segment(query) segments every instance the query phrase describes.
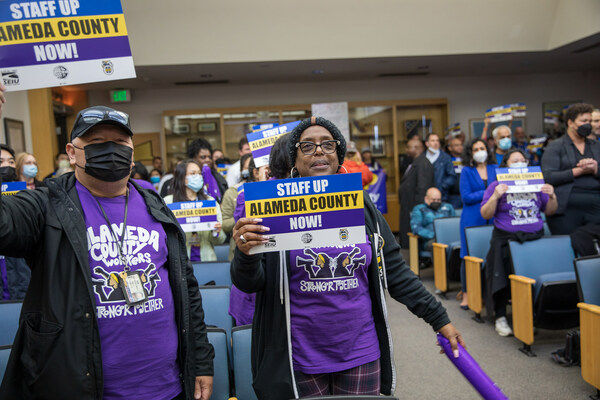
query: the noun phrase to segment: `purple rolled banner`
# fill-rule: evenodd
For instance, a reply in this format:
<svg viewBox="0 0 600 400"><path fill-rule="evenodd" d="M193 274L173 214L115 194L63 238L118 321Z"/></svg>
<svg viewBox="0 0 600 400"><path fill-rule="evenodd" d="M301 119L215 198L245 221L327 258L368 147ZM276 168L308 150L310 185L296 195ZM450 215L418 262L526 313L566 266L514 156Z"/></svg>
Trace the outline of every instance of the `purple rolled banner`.
<svg viewBox="0 0 600 400"><path fill-rule="evenodd" d="M508 398L501 390L481 368L468 352L458 343L459 357L455 358L449 341L442 335L438 332L437 339L445 353L455 366L465 377L484 399L489 400L508 400Z"/></svg>

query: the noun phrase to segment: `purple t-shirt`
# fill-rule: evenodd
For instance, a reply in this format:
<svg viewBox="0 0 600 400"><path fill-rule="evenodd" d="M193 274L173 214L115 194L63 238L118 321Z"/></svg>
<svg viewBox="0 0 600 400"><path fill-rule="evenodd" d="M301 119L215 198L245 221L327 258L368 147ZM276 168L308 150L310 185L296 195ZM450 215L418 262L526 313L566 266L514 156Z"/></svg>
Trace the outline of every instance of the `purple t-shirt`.
<svg viewBox="0 0 600 400"><path fill-rule="evenodd" d="M167 254L166 235L162 226L148 213L146 205L140 194L129 184L130 190L126 234L123 246L124 253L128 259L131 270L143 272L143 285L149 297L144 304L128 307L120 287L115 288L108 274L123 271L117 246L96 200L86 188L77 181L76 186L84 213L87 231L88 255L93 288L96 300L96 310L102 353L105 400L124 399L172 399L182 391L177 360L178 340L173 298L166 266ZM125 195L114 198L98 198L108 218L119 241L124 217Z"/></svg>
<svg viewBox="0 0 600 400"><path fill-rule="evenodd" d="M368 269L371 262L372 253L370 243L352 246L327 247L290 251L290 281L291 331L294 369L309 374L338 372L377 360L381 356L375 328L368 283Z"/></svg>
<svg viewBox="0 0 600 400"><path fill-rule="evenodd" d="M540 212L545 210L549 198L548 194L540 193L505 193L498 202L494 216L494 226L502 230L509 232L515 232L520 231L530 233L540 231L543 227L543 221ZM484 194L481 205L485 205L500 182L494 181L489 185Z"/></svg>
<svg viewBox="0 0 600 400"><path fill-rule="evenodd" d="M256 293L246 293L237 288L235 285L232 285L230 295L229 313L235 320L237 326L252 324L255 308Z"/></svg>
<svg viewBox="0 0 600 400"><path fill-rule="evenodd" d="M7 268L6 265L5 257L0 255L0 277L2 280L2 288L1 299L4 300L9 300L10 298L10 294L8 286Z"/></svg>

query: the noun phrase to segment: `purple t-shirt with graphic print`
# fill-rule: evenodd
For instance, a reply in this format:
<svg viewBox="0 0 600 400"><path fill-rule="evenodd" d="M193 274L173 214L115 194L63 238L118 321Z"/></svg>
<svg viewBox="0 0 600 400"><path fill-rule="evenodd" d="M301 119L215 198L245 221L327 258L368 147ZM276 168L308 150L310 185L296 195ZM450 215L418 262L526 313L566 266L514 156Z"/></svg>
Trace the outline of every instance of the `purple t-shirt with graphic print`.
<svg viewBox="0 0 600 400"><path fill-rule="evenodd" d="M356 367L379 359L380 351L375 328L368 283L368 269L371 262L372 254L370 243L350 246L327 247L290 251L290 277L291 333L294 369L309 374L337 372Z"/></svg>
<svg viewBox="0 0 600 400"><path fill-rule="evenodd" d="M86 188L77 182L76 186L84 213L87 231L88 255L94 292L96 300L96 312L101 342L105 400L124 399L172 399L182 391L177 360L178 341L172 292L170 287L166 265L167 255L166 235L162 226L148 212L144 200L130 183L127 224L123 248L131 270L143 272L143 285L149 297L144 304L128 307L120 287L115 288L109 274L123 271L117 247L110 230L96 200ZM120 242L125 208L125 195L114 198L98 198L112 226L116 237Z"/></svg>
<svg viewBox="0 0 600 400"><path fill-rule="evenodd" d="M543 229L543 220L540 213L544 211L549 198L547 194L540 192L538 193L505 193L498 202L494 216L494 226L502 230L509 232L515 232L519 231L531 233L539 231ZM485 205L500 182L496 181L489 185L484 194L481 205Z"/></svg>

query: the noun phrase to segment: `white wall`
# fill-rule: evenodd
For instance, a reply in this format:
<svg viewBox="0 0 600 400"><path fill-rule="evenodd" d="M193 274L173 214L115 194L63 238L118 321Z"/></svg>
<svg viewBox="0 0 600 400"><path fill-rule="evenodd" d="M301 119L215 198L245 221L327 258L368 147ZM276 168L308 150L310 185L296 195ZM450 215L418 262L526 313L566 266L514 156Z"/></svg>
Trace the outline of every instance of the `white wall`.
<svg viewBox="0 0 600 400"><path fill-rule="evenodd" d="M174 1L154 0L123 0L123 7L136 66L323 59L347 59L369 57L394 57L405 56L543 51L580 39L600 31L600 2L596 0L377 0L312 0L292 1L270 0L178 0Z"/></svg>
<svg viewBox="0 0 600 400"><path fill-rule="evenodd" d="M216 85L155 90L132 90L132 102L118 107L131 115L134 132L144 133L161 132L161 112L168 110L238 107L246 106L296 104L305 104L340 101L362 101L431 98L448 98L451 124L458 121L467 133L469 119L482 117L485 110L490 107L507 103L522 102L527 103L527 134L537 134L542 132L542 102L583 100L600 106L600 76L600 72L500 76L464 77L448 77L390 78L374 80L316 83L265 84L257 85ZM108 104L108 90L89 92L90 104Z"/></svg>
<svg viewBox="0 0 600 400"><path fill-rule="evenodd" d="M4 93L7 101L4 105L2 111L2 120L0 124L0 143L6 143L6 139L4 129L4 118L19 120L24 122L26 150L31 153L33 148L32 141L28 97L26 91L19 91L13 92Z"/></svg>

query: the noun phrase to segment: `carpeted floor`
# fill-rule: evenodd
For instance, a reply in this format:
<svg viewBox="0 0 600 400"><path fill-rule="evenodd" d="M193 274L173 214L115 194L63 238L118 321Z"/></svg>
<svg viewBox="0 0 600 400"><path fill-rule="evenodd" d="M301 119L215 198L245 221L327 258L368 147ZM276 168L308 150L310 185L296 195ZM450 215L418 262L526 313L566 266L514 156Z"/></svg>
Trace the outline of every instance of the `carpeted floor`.
<svg viewBox="0 0 600 400"><path fill-rule="evenodd" d="M480 325L472 320L473 312L460 309L455 297L459 284L454 282L452 287L457 289L448 294L448 300L441 300L453 323L464 337L470 354L510 399L587 399L590 394L595 394L596 390L582 379L580 367L562 367L552 361L550 355L554 351L564 346L566 331L538 330L532 347L537 356L531 358L517 350L522 345L515 337L499 337L490 321ZM394 342L394 352L397 371L397 379L396 396L401 399L481 399L479 395L445 355L440 356L434 333L428 325L408 311L406 307L392 299L388 299L388 307ZM434 292L432 268L422 271L422 281L430 292Z"/></svg>

